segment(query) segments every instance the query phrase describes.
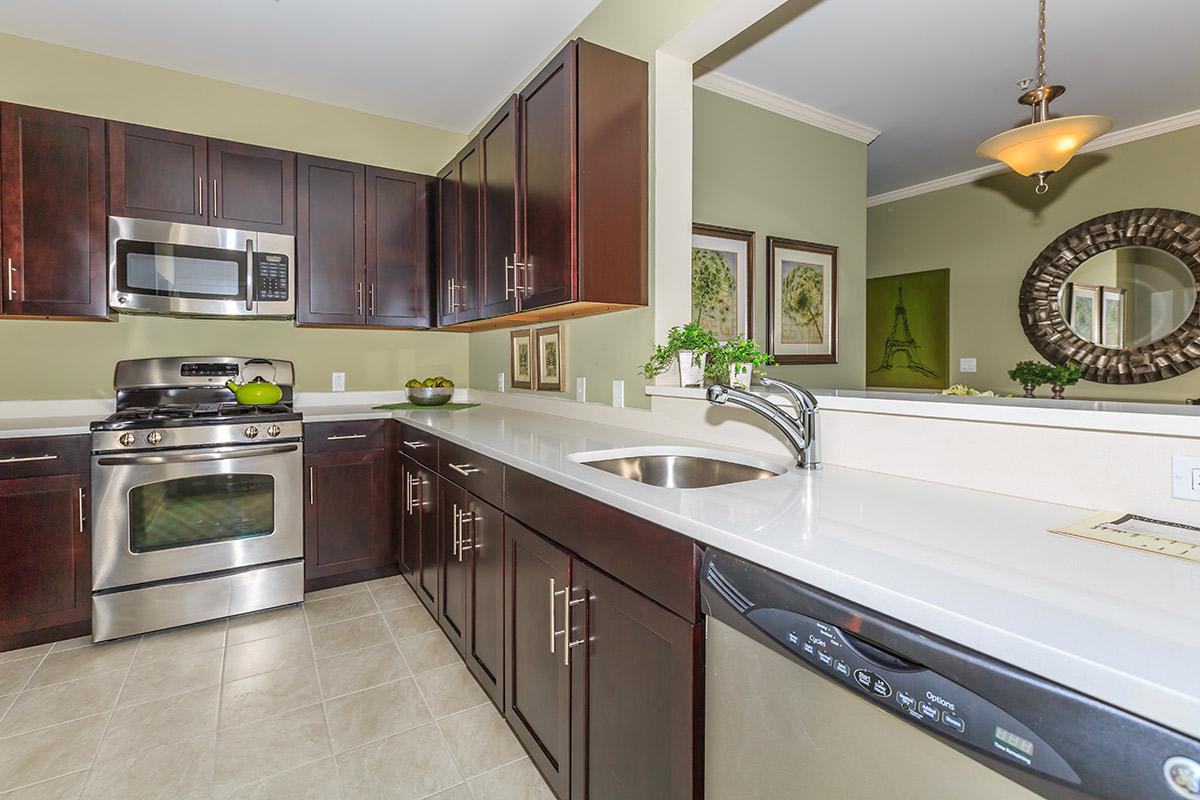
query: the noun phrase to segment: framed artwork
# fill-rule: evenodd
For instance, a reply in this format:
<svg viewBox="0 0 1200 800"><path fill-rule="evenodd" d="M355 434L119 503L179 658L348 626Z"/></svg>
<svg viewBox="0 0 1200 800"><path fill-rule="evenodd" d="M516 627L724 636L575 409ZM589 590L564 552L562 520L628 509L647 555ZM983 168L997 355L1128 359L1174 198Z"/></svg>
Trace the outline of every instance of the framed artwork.
<svg viewBox="0 0 1200 800"><path fill-rule="evenodd" d="M1126 290L1121 288L1103 287L1102 292L1101 335L1100 343L1104 346L1120 349L1125 347Z"/></svg>
<svg viewBox="0 0 1200 800"><path fill-rule="evenodd" d="M537 390L554 391L562 391L564 387L563 338L561 325L536 329L535 334L536 372L535 377Z"/></svg>
<svg viewBox="0 0 1200 800"><path fill-rule="evenodd" d="M752 338L753 318L754 232L740 229L701 224L693 224L691 263L691 318L723 342L740 334L748 338Z"/></svg>
<svg viewBox="0 0 1200 800"><path fill-rule="evenodd" d="M777 237L767 237L768 260L767 277L767 352L782 364L837 364L837 247L793 240Z"/></svg>
<svg viewBox="0 0 1200 800"><path fill-rule="evenodd" d="M868 279L866 283L866 386L875 388L944 389L950 385L949 268Z"/></svg>
<svg viewBox="0 0 1200 800"><path fill-rule="evenodd" d="M510 384L512 388L525 389L536 389L532 332L529 328L511 332L510 339Z"/></svg>
<svg viewBox="0 0 1200 800"><path fill-rule="evenodd" d="M1102 287L1075 283L1068 283L1066 291L1066 303L1067 321L1073 331L1081 338L1089 342L1097 344L1101 343L1101 309Z"/></svg>

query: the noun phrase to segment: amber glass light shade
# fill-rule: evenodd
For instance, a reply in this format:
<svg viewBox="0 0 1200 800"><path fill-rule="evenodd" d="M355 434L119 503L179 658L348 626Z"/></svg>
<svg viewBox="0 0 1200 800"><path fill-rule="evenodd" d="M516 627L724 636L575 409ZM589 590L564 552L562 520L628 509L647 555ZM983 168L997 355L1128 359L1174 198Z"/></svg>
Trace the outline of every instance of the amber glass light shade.
<svg viewBox="0 0 1200 800"><path fill-rule="evenodd" d="M1001 133L982 143L976 151L980 157L1002 161L1018 173L1027 177L1039 174L1058 172L1083 146L1111 129L1114 121L1109 117L1097 115L1080 115L1053 119L1034 123Z"/></svg>

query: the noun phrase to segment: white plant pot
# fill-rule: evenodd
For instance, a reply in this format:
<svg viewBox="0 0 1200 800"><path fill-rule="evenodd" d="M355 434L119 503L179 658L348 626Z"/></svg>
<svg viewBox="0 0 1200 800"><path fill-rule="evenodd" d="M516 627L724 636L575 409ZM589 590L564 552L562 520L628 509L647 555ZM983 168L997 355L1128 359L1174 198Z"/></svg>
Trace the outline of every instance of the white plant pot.
<svg viewBox="0 0 1200 800"><path fill-rule="evenodd" d="M681 350L676 354L679 367L681 387L698 386L703 382L705 362L707 354L703 354L697 359L695 351L687 350Z"/></svg>
<svg viewBox="0 0 1200 800"><path fill-rule="evenodd" d="M753 363L735 363L730 365L729 372L729 383L732 387L744 389L748 389L752 380L753 367Z"/></svg>

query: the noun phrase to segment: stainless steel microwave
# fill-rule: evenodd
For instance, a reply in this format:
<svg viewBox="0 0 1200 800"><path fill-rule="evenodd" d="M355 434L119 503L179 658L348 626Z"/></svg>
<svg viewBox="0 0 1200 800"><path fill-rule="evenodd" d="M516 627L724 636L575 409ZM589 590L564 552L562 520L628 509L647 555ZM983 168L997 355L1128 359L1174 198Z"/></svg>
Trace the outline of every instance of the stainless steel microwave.
<svg viewBox="0 0 1200 800"><path fill-rule="evenodd" d="M111 308L119 312L137 312L190 316L291 318L295 313L295 240L294 236L121 217L109 217L109 287Z"/></svg>

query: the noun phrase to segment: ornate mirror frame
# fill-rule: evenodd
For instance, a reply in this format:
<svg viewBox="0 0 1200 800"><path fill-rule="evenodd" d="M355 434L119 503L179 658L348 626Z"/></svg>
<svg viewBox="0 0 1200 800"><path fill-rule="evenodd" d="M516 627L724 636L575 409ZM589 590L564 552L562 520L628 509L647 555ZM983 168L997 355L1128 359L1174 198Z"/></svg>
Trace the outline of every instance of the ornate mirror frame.
<svg viewBox="0 0 1200 800"><path fill-rule="evenodd" d="M1200 291L1191 313L1175 331L1143 347L1118 349L1104 347L1080 338L1069 326L1059 304L1060 291L1072 272L1091 257L1111 249L1133 245L1159 249L1180 259L1200 285L1200 216L1172 209L1142 208L1114 212L1090 219L1064 232L1039 254L1029 269L1019 291L1019 310L1023 329L1036 350L1053 363L1060 364L1072 359L1083 367L1085 380L1111 384L1139 384L1168 379L1200 367Z"/></svg>

